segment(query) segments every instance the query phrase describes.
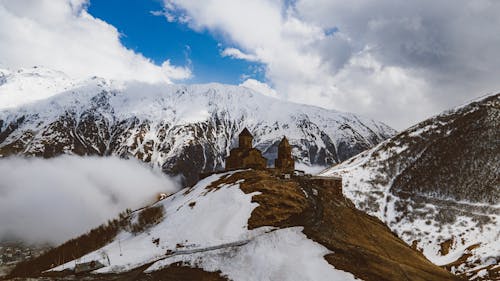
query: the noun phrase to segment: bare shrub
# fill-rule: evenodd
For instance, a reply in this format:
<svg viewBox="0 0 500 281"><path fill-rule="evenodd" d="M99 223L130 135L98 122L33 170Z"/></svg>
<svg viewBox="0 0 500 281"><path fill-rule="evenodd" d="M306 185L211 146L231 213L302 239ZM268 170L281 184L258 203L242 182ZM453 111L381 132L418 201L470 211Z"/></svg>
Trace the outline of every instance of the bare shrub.
<svg viewBox="0 0 500 281"><path fill-rule="evenodd" d="M150 227L154 225L155 225L161 221L164 215L164 209L163 205L157 205L155 206L151 206L144 209L138 214L137 222L132 225L131 228L132 233L136 233L141 232Z"/></svg>

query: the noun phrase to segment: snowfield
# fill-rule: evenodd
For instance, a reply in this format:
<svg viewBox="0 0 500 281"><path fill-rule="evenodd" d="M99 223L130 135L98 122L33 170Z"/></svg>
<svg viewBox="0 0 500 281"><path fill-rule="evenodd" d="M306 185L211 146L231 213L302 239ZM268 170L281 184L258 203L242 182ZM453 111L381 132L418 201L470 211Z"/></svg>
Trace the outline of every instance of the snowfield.
<svg viewBox="0 0 500 281"><path fill-rule="evenodd" d="M207 271L220 271L231 280L294 280L298 281L307 280L359 280L350 273L335 269L322 257L331 252L321 245L307 238L302 232L302 227L293 227L273 231L259 235L241 247L229 247L218 250L187 255L181 255L159 261L146 270L149 271L158 270L173 263L180 262L185 265L200 267Z"/></svg>
<svg viewBox="0 0 500 281"><path fill-rule="evenodd" d="M61 271L67 269L74 269L77 264L98 260L106 266L92 273L116 273L125 272L144 265L150 264L146 272L158 270L178 262L191 267L198 267L210 272L221 271L223 275L234 280L356 280L352 274L336 269L325 260L323 256L331 252L327 248L307 238L302 232L302 227L279 229L271 227L262 227L248 231L248 220L258 204L252 202L252 196L260 193L245 194L239 187L240 181L233 184L222 184L218 186L210 186L213 182L230 173L213 175L204 179L192 188L182 190L155 204L163 206L165 215L162 221L143 232L135 234L124 230L109 244L78 259L52 269L50 271ZM132 220L136 219L139 210L132 214Z"/></svg>

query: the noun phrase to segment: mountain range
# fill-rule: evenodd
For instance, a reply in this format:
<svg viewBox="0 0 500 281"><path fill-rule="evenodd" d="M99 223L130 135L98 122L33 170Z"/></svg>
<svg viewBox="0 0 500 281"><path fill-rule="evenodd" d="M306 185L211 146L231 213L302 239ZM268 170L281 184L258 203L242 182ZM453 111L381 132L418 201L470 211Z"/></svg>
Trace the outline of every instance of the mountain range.
<svg viewBox="0 0 500 281"><path fill-rule="evenodd" d="M19 264L11 276L51 276L68 278L83 267L86 272L100 273L99 280L190 280L315 280L327 277L336 280L500 280L500 129L500 94L488 95L430 118L399 133L382 123L352 114L292 103L265 96L244 87L217 84L191 85L148 84L130 81L122 82L97 78L74 80L59 72L41 68L15 71L0 70L0 158L15 155L53 157L64 154L135 157L171 175L181 175L187 188L143 209L125 212L119 217L32 260ZM254 143L272 165L280 139L286 135L293 148L293 156L301 169L331 166L315 176L301 176L285 179L271 171L235 171L215 174L198 182L199 173L224 170L224 160L243 128L248 128L254 136Z"/></svg>
<svg viewBox="0 0 500 281"><path fill-rule="evenodd" d="M220 84L186 85L153 84L111 81L95 77L82 80L69 79L64 73L38 67L16 71L0 70L0 156L19 155L49 157L65 154L135 157L171 175L182 175L184 183L192 184L197 181L199 173L223 169L225 158L241 130L246 127L252 132L256 146L272 164L277 152L277 145L283 136L287 136L293 148L294 156L300 167L326 166L340 162L369 148L395 134L395 130L382 123L353 114L293 103L265 96L247 88Z"/></svg>

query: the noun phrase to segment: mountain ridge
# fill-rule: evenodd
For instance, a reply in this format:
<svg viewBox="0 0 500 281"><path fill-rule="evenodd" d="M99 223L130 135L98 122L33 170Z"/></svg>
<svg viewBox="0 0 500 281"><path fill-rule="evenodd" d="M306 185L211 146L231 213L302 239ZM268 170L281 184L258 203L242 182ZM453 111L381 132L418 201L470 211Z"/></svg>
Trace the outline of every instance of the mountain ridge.
<svg viewBox="0 0 500 281"><path fill-rule="evenodd" d="M395 232L410 245L421 250L433 262L472 280L496 280L500 277L499 234L500 206L500 166L500 134L498 130L500 126L500 94L490 94L474 100L467 104L453 108L411 127L371 149L322 172L323 176L344 176L344 194L354 202L358 208L381 219Z"/></svg>
<svg viewBox="0 0 500 281"><path fill-rule="evenodd" d="M182 174L189 184L195 183L199 172L209 172L223 169L224 159L234 144L237 134L246 126L255 136L255 146L262 151L271 164L275 156L279 140L285 135L290 139L295 159L307 166L317 165L323 166L338 162L371 147L396 132L385 124L358 115L288 102L268 97L243 87L218 84L194 85L150 84L135 82L111 81L95 77L87 80L77 81L59 77L57 73L50 72L48 77L36 74L44 69L31 69L27 74L23 72L4 75L5 82L0 86L0 100L19 95L41 88L49 92L56 87L52 85L61 79L61 90L58 94L40 99L30 98L31 103L0 109L0 155L7 156L16 154L52 157L65 153L84 155L117 155L123 157L135 157L173 175ZM35 84L30 77L35 77Z"/></svg>

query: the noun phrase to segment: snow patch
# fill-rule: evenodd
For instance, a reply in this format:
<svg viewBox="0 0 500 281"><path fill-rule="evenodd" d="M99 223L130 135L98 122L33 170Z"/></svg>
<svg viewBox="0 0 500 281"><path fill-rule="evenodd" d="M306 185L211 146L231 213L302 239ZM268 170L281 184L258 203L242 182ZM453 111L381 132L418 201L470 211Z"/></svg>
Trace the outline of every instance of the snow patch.
<svg viewBox="0 0 500 281"><path fill-rule="evenodd" d="M213 190L207 188L212 182L228 174L213 175L201 181L194 187L182 190L155 204L164 206L165 213L163 221L143 233L135 234L124 231L113 241L106 246L79 259L57 267L51 270L58 271L74 268L76 263L80 263L85 261L98 260L105 254L109 260L109 265L95 272L99 273L123 272L163 258L177 251L211 247L232 242L251 239L269 229L267 227L248 231L248 221L252 212L259 204L251 202L251 198L259 192L245 194L239 187L239 183L232 185L222 185ZM159 238L158 244L152 242Z"/></svg>
<svg viewBox="0 0 500 281"><path fill-rule="evenodd" d="M308 280L334 280L342 281L359 280L350 273L336 269L325 260L324 256L331 253L327 248L307 238L302 232L303 227L294 227L281 229L259 235L245 245L220 249L214 251L182 256L177 256L160 261L152 265L147 271L155 271L177 262L194 267L199 267L209 272L221 271L223 275L232 280L242 281L247 280L295 280L299 281Z"/></svg>

